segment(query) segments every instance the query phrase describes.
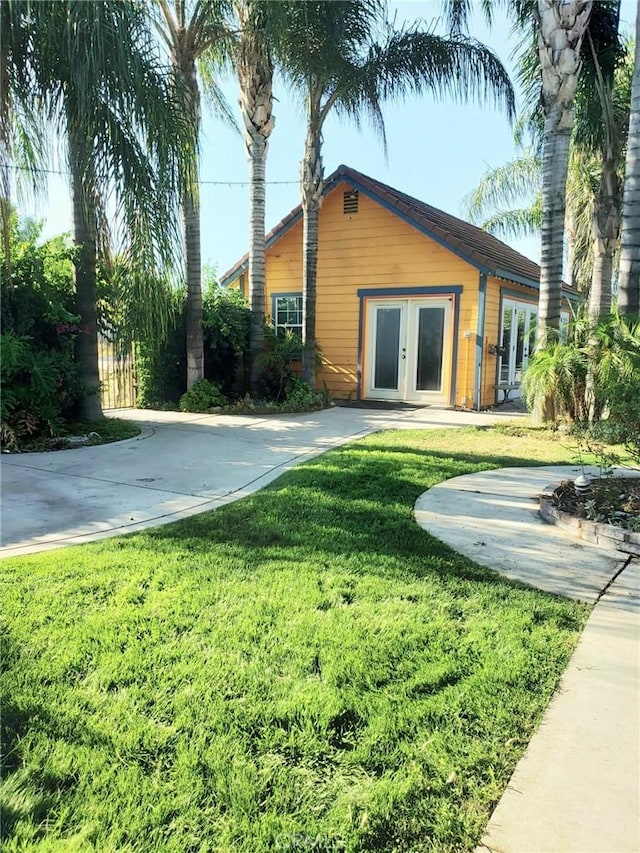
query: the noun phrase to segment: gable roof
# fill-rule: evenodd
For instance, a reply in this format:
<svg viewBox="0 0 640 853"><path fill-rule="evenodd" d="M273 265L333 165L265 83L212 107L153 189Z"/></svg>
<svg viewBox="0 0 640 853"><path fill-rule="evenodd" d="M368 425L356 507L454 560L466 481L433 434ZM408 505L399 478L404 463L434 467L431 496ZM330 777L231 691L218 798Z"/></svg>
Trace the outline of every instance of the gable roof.
<svg viewBox="0 0 640 853"><path fill-rule="evenodd" d="M477 227L363 174L345 165L341 165L326 181L323 195L329 194L340 182L346 182L371 198L485 274L505 279L539 289L540 268L537 264L498 239ZM302 205L298 205L265 236L267 249L290 229L302 216ZM249 265L247 253L220 279L223 286L234 280Z"/></svg>

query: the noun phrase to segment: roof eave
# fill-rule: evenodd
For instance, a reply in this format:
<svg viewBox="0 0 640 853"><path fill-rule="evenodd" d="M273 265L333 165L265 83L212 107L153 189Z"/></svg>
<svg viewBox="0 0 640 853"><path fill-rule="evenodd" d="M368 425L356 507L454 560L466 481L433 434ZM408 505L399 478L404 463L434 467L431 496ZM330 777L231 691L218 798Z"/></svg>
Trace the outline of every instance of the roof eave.
<svg viewBox="0 0 640 853"><path fill-rule="evenodd" d="M300 210L292 215L290 219L276 230L265 242L265 251L267 250L302 218L302 211ZM238 278L238 276L247 270L249 263L248 256L244 261L232 268L219 282L220 286L226 287Z"/></svg>
<svg viewBox="0 0 640 853"><path fill-rule="evenodd" d="M531 288L539 291L539 281L535 279L508 271L509 270L497 269L490 272L491 275L497 278L505 279Z"/></svg>

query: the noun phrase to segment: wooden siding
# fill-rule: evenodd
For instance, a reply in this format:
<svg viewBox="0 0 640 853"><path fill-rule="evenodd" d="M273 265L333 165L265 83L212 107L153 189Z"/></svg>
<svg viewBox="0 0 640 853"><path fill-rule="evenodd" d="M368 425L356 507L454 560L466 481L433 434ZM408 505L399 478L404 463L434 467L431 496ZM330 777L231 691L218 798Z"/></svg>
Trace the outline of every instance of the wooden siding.
<svg viewBox="0 0 640 853"><path fill-rule="evenodd" d="M336 399L356 398L358 376L359 289L393 289L436 286L463 286L459 308L457 381L455 404L471 406L473 397L475 344L479 275L477 270L382 206L360 193L358 213L345 215L343 211L343 194L349 185L341 184L324 199L319 222L318 294L317 301L317 338L323 354L323 365L318 374L318 387L326 385ZM271 314L271 293L302 291L302 223L298 222L268 250L266 270L267 288L266 311Z"/></svg>
<svg viewBox="0 0 640 853"><path fill-rule="evenodd" d="M455 405L471 408L474 404L478 322L478 304L480 277L478 270L361 192L358 213L344 215L343 194L350 186L341 182L324 200L319 221L318 291L317 302L317 338L323 354L323 364L317 375L318 387L326 385L335 399L355 399L358 385L359 334L366 335L366 328L360 329L360 301L357 290L380 290L382 295L387 291L426 287L463 287L459 301ZM503 295L537 305L539 292L523 285L489 276L486 285L480 404L485 409L496 402L497 356L489 354L489 347L498 343ZM272 310L272 293L302 293L302 220L293 225L267 250L265 313L270 317ZM450 367L445 372L445 388L450 388ZM229 286L239 288L239 276Z"/></svg>

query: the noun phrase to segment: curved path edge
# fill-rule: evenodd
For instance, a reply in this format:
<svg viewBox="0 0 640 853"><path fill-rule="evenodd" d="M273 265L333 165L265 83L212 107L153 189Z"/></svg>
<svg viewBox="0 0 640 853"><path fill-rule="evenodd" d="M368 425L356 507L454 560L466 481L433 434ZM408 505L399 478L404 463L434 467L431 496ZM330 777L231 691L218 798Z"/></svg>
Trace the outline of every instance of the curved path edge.
<svg viewBox="0 0 640 853"><path fill-rule="evenodd" d="M390 428L422 429L490 424L524 416L512 411L474 413L430 407L395 410L361 409L336 407L312 413L274 416L238 416L143 410L112 410L109 415L139 423L143 434L120 442L53 452L1 455L2 499L2 527L0 541L0 557L11 557L88 542L167 523L222 506L262 488L290 468L321 453L378 430Z"/></svg>
<svg viewBox="0 0 640 853"><path fill-rule="evenodd" d="M640 844L640 561L572 538L567 532L543 522L539 515L538 494L552 481L576 476L580 468L555 466L538 468L510 468L459 477L439 484L420 496L415 506L416 521L427 531L476 562L514 579L547 591L595 604L592 614L540 724L489 821L477 853L638 853Z"/></svg>

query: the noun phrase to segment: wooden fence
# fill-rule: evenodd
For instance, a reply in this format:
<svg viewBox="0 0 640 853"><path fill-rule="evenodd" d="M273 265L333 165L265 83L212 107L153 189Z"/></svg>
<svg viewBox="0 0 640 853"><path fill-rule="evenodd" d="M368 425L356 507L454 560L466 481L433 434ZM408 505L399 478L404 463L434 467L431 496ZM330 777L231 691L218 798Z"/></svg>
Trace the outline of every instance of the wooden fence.
<svg viewBox="0 0 640 853"><path fill-rule="evenodd" d="M130 351L125 354L120 353L115 343L101 336L98 342L98 350L99 372L101 384L101 401L103 409L126 408L135 406L137 393L136 382L134 352Z"/></svg>

